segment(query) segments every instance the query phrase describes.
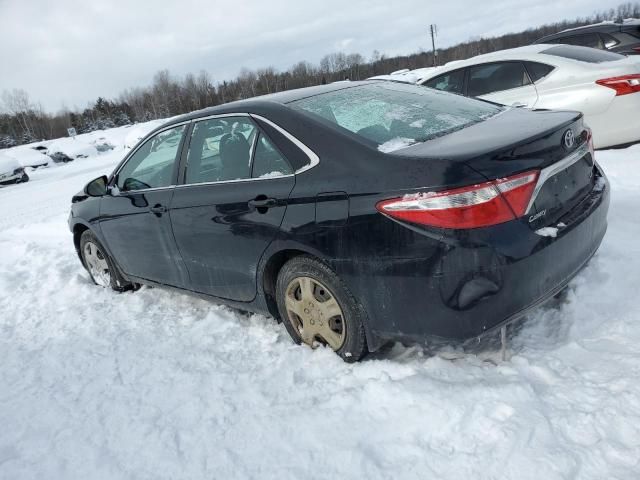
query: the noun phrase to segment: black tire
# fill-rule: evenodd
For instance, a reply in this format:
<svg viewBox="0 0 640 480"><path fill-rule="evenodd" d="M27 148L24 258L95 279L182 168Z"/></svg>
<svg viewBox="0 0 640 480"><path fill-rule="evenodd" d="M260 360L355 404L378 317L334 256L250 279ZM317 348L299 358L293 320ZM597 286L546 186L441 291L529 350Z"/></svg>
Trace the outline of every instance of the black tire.
<svg viewBox="0 0 640 480"><path fill-rule="evenodd" d="M29 181L30 179L26 172L21 176L20 183L25 183Z"/></svg>
<svg viewBox="0 0 640 480"><path fill-rule="evenodd" d="M91 230L85 230L80 237L80 254L82 259L82 263L94 284L102 286L106 286L108 285L103 285L93 276L86 257L85 248L89 242L96 246L101 257L107 262L110 279L109 277L108 286L114 290L120 292L137 289L137 285L130 283L123 278L113 261Z"/></svg>
<svg viewBox="0 0 640 480"><path fill-rule="evenodd" d="M329 267L320 261L310 256L298 256L288 261L281 269L278 275L276 287L276 292L278 308L282 321L291 337L298 344L302 343L301 335L292 322L286 306L287 289L291 282L301 277L308 277L319 282L326 287L337 302L342 312L342 328L345 334L342 346L334 351L345 361L350 363L360 361L368 352L364 327L366 320L366 315L364 309L342 281Z"/></svg>

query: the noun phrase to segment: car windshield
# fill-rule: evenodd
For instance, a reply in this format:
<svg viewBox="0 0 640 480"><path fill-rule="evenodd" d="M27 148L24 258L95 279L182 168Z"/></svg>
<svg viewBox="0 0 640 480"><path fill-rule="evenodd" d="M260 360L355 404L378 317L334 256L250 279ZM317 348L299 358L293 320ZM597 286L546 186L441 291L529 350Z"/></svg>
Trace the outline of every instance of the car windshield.
<svg viewBox="0 0 640 480"><path fill-rule="evenodd" d="M380 151L390 152L455 131L488 118L504 109L500 106L419 86L387 82L378 82L333 91L291 102L290 106L321 118L322 121L337 125L373 143Z"/></svg>
<svg viewBox="0 0 640 480"><path fill-rule="evenodd" d="M581 46L565 45L559 45L542 51L541 53L578 61L589 63L599 63L622 60L626 56L615 53Z"/></svg>

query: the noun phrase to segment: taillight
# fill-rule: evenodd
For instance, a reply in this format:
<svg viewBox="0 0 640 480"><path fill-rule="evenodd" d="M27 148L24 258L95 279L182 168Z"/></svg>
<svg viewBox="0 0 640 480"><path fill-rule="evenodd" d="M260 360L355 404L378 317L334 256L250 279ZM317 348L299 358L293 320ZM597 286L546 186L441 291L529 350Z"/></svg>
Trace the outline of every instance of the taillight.
<svg viewBox="0 0 640 480"><path fill-rule="evenodd" d="M598 80L595 82L598 84L612 89L616 91L616 96L620 96L638 92L640 92L640 74L635 74L631 75L627 75Z"/></svg>
<svg viewBox="0 0 640 480"><path fill-rule="evenodd" d="M588 148L592 158L593 160L595 157L595 151L594 147L592 131L591 129L587 127L586 129L587 133L587 140Z"/></svg>
<svg viewBox="0 0 640 480"><path fill-rule="evenodd" d="M381 201L375 206L379 211L393 218L414 223L444 228L461 229L484 227L509 221L524 215L532 195L538 177L539 171L531 171L513 176L471 186L436 192L412 194L399 198Z"/></svg>
<svg viewBox="0 0 640 480"><path fill-rule="evenodd" d="M633 47L632 49L637 52L640 53L640 46L638 47Z"/></svg>

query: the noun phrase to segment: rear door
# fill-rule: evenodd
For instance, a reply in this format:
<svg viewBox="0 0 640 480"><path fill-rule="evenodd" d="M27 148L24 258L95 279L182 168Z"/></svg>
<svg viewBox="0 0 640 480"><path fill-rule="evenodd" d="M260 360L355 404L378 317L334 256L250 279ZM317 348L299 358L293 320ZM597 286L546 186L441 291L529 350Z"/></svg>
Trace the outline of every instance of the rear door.
<svg viewBox="0 0 640 480"><path fill-rule="evenodd" d="M467 96L476 97L506 105L532 108L536 105L539 95L522 62L518 61L505 61L476 65L468 68Z"/></svg>
<svg viewBox="0 0 640 480"><path fill-rule="evenodd" d="M198 292L238 301L250 301L256 296L256 272L261 256L278 233L295 180L292 167L281 152L248 115L224 115L195 122L182 170L183 183L176 188L171 204L170 213L175 239L190 276L192 289Z"/></svg>

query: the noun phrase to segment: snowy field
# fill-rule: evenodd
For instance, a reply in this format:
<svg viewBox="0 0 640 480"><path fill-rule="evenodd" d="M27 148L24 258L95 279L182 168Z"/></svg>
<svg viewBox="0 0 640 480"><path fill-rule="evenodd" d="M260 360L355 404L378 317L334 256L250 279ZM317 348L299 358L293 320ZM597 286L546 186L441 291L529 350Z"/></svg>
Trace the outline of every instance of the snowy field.
<svg viewBox="0 0 640 480"><path fill-rule="evenodd" d="M496 366L486 359L498 359L495 344L473 352L447 350L431 351L398 345L355 365L347 365L327 349L312 350L292 344L284 329L269 318L245 315L192 297L146 287L135 293L119 294L93 286L78 261L66 223L71 197L89 180L112 169L123 155L130 128L92 134L108 137L115 150L32 172L30 183L0 189L0 479L406 479L640 479L640 301L637 297L640 279L640 145L624 150L598 152L597 157L609 176L613 189L609 230L599 253L572 283L566 297L534 312L511 336L511 359ZM80 136L74 141L88 143L93 137Z"/></svg>

